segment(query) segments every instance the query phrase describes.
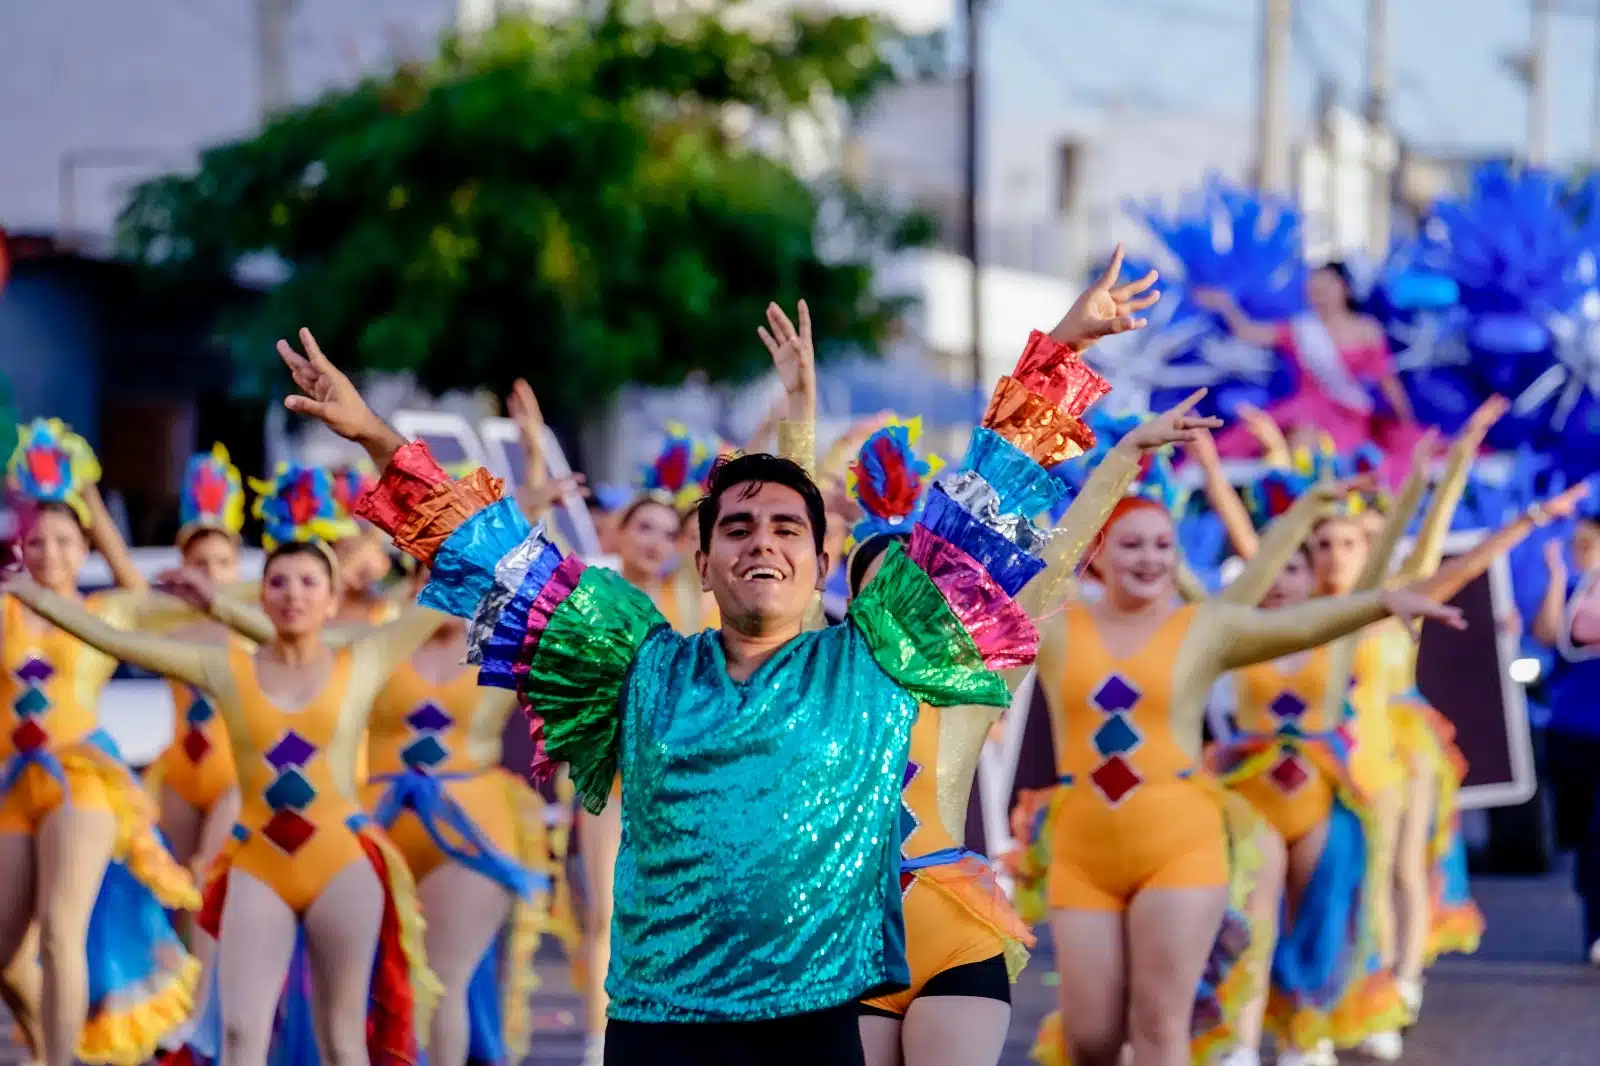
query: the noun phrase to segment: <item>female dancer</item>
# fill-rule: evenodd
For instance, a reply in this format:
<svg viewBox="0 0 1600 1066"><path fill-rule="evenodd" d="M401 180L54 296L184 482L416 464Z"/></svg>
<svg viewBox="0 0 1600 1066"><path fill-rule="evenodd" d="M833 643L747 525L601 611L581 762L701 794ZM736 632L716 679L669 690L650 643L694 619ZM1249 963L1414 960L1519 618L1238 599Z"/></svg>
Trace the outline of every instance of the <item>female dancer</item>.
<svg viewBox="0 0 1600 1066"><path fill-rule="evenodd" d="M219 852L238 813L237 775L226 735L204 693L172 680L171 689L175 713L173 741L152 766L146 781L159 797L162 831L175 856L201 878L213 857ZM245 516L242 478L223 445L217 443L210 453L197 454L188 461L181 505L182 524L176 538L184 569L204 575L216 587L239 582L240 534ZM207 621L173 634L188 639L226 642L230 632L219 623Z"/></svg>
<svg viewBox="0 0 1600 1066"><path fill-rule="evenodd" d="M1351 768L1355 784L1371 803L1375 819L1369 836L1374 884L1394 887L1367 893L1380 967L1393 975L1404 1013L1413 1016L1420 1005L1421 971L1427 959L1433 899L1430 839L1437 820L1450 820L1454 814L1436 803L1442 783L1459 781L1435 726L1414 704L1396 699L1414 684L1415 648L1408 634L1393 626L1376 627L1350 650L1357 685L1352 694L1354 746ZM1323 518L1316 524L1310 552L1319 593L1347 594L1362 571L1386 578L1389 556L1419 505L1429 450L1426 441L1413 455L1410 491L1389 519L1395 535L1384 537L1385 551L1374 551L1366 511ZM1471 465L1488 430L1505 410L1504 401L1496 397L1476 411L1452 448L1448 463L1411 551L1395 580L1418 580L1438 569L1444 539ZM1194 452L1206 471L1207 492L1227 526L1237 552L1249 558L1256 540L1246 509L1221 472L1215 453L1202 446ZM1353 1000L1341 1008L1338 1029L1368 1028L1378 1018L1401 1021L1376 975L1362 1002ZM1402 1047L1397 1026L1379 1026L1365 1041L1366 1051L1385 1059L1397 1058ZM1395 901L1405 930L1404 940L1396 940Z"/></svg>
<svg viewBox="0 0 1600 1066"><path fill-rule="evenodd" d="M435 631L388 679L374 703L368 739L370 777L363 790L363 804L388 834L415 878L426 922L427 958L443 987L429 1039L429 1062L437 1066L464 1066L469 1061L497 1064L520 1062L527 1052L536 949L548 890L542 802L524 780L500 768L502 735L517 702L511 692L477 686L476 668L462 666L467 654L466 623L441 615Z"/></svg>
<svg viewBox="0 0 1600 1066"><path fill-rule="evenodd" d="M337 606L338 576L332 552L319 542L289 540L271 549L264 570L261 602L274 634L253 654L242 647L177 641L118 629L64 598L28 581L16 581L7 592L99 651L194 686L207 694L224 722L238 770L242 798L241 819L213 868L200 925L217 939L221 1053L232 1066L264 1066L272 1043L279 994L302 932L316 988L310 1003L323 1062L380 1064L414 1060L436 986L423 960L415 887L403 862L365 815L357 799L357 766L372 702L389 674L437 630L438 616L420 607L340 648L329 648L322 635ZM215 1034L197 1033L191 1051L215 1059Z"/></svg>
<svg viewBox="0 0 1600 1066"><path fill-rule="evenodd" d="M1221 805L1205 779L1195 776L1206 694L1221 673L1318 646L1389 615L1432 618L1460 626L1460 612L1433 602L1422 585L1267 611L1219 599L1180 607L1176 602L1176 548L1172 518L1159 503L1131 496L1114 507L1092 561L1105 592L1095 604L1070 606L1041 638L1038 674L1050 705L1062 784L1053 804L1049 888L1052 928L1061 965L1061 1003L1074 1063L1085 1066L1117 1063L1126 1041L1140 1066L1178 1066L1189 1061L1190 1012L1229 900L1227 843ZM1138 466L1113 452L1093 476L1130 485Z"/></svg>
<svg viewBox="0 0 1600 1066"><path fill-rule="evenodd" d="M154 806L95 719L97 701L117 662L44 623L11 595L0 602L0 652L6 667L0 693L5 721L0 738L0 865L11 872L0 890L0 958L16 961L7 969L13 992L26 1001L34 995L32 961L22 949L31 927L37 927L39 957L37 1055L48 1066L68 1066L75 1058L91 1063L139 1064L187 1014L200 968L174 936L162 908L191 909L200 903L192 880L156 836ZM96 595L78 606L77 578L93 534L103 544L115 535L91 488L100 471L89 446L56 420L39 420L24 428L8 469L17 489L35 505L21 539L22 563L33 580L81 613L125 625L152 624L152 611L173 613L155 597L117 592ZM106 557L126 559L118 537Z"/></svg>
<svg viewBox="0 0 1600 1066"><path fill-rule="evenodd" d="M1202 288L1193 294L1197 303L1220 314L1234 335L1251 344L1279 348L1290 356L1301 374L1297 394L1271 406L1266 413L1294 439L1306 430L1331 436L1337 451L1349 451L1366 441L1377 441L1388 455L1407 456L1419 432L1407 395L1391 365L1385 333L1379 323L1356 308L1348 267L1335 260L1309 273L1306 288L1311 311L1289 322L1261 323L1248 319L1228 292ZM1253 454L1254 442L1250 429L1240 425L1219 436L1218 448L1225 457L1245 457ZM1373 396L1380 395L1391 412L1389 419L1380 419Z"/></svg>

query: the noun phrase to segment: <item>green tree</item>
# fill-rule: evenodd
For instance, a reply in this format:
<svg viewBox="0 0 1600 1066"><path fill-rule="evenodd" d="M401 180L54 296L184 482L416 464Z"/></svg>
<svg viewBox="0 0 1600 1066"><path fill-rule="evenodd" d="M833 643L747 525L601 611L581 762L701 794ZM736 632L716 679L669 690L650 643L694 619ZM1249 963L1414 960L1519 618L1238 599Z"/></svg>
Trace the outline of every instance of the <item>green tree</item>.
<svg viewBox="0 0 1600 1066"><path fill-rule="evenodd" d="M236 351L271 360L271 340L309 324L334 358L359 369L412 370L427 387L494 386L528 375L557 415L575 416L628 382L673 383L697 367L719 381L761 372L767 358L753 335L767 300L809 299L820 336L834 345L873 349L901 308L870 292L872 258L926 237L922 219L897 214L848 186L803 181L779 156L753 147L831 100L858 107L891 76L891 38L871 19L795 15L760 35L736 27L739 4L661 21L614 1L599 12L553 22L505 20L476 42L447 39L433 61L403 67L279 117L253 138L206 151L197 174L157 178L136 188L120 220L123 245L165 283L210 284L248 256L271 252L291 268L287 279L260 301L226 316Z"/></svg>

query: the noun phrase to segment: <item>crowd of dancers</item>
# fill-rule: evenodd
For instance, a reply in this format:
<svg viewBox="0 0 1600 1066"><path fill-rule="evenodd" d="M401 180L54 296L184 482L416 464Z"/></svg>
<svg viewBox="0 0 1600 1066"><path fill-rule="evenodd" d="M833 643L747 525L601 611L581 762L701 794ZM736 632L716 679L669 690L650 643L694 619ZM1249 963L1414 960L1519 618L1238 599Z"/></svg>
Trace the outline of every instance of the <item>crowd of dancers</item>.
<svg viewBox="0 0 1600 1066"><path fill-rule="evenodd" d="M18 872L0 890L5 999L38 1063L302 1064L514 1064L529 1049L534 949L546 933L562 939L586 999L590 1062L711 1066L769 1063L995 1066L1011 1025L1010 992L1042 922L1053 941L1061 998L1034 1051L1043 1063L1254 1066L1269 1035L1284 1066L1330 1064L1344 1048L1394 1060L1423 1003L1424 970L1441 952L1473 950L1481 923L1467 895L1453 799L1464 772L1447 724L1415 691L1417 624L1463 625L1450 597L1534 528L1572 512L1582 487L1552 498L1441 567L1443 539L1470 465L1505 404L1487 402L1452 444L1424 513L1435 438L1422 434L1392 498L1361 460L1253 420L1269 469L1241 494L1225 477L1195 397L1097 440L1086 416L1110 389L1081 357L1101 337L1142 327L1155 277L1120 283L1120 256L1052 331L1034 333L955 464L924 454L915 417L864 422L818 459L810 314L771 307L759 331L785 389L773 418L743 450L676 436L631 502L604 518L617 569L586 566L540 517L574 485L545 477L534 391L520 383L508 403L527 452L528 483L511 490L481 468L449 472L377 418L307 333L278 346L298 389L287 405L364 448L378 476L291 466L253 485L266 554L260 582L239 580L245 482L221 446L189 463L177 568L151 585L133 564L96 492L97 466L86 444L55 420L26 426L8 472L25 509L17 568L0 598L0 863ZM1016 810L1017 848L999 865L963 845L979 751L1030 669L1048 703L1059 780ZM1223 589L1207 592L1185 568L1160 482L1173 446L1196 463L1245 569ZM170 679L175 710L173 742L140 779L96 721L96 701L120 660ZM535 732L532 775L502 770L502 735L519 714ZM118 589L80 597L79 574L91 545L108 561ZM1207 705L1225 675L1238 697L1232 728L1205 733ZM583 905L569 884L567 811L576 801ZM391 544L410 569L384 586ZM1070 462L1087 468L1076 491L1056 472ZM835 582L847 593L841 611L821 605Z"/></svg>

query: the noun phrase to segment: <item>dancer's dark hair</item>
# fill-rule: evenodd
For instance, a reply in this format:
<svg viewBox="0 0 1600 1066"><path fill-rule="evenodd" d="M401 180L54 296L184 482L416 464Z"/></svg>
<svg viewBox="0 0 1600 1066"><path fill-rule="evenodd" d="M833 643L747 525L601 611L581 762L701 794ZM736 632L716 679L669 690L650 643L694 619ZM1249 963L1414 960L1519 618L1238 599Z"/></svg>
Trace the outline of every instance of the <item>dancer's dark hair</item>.
<svg viewBox="0 0 1600 1066"><path fill-rule="evenodd" d="M826 513L822 494L815 483L802 467L788 459L765 453L753 453L718 459L711 472L706 495L697 504L700 551L709 553L713 531L721 511L723 497L733 491L735 499L752 497L764 484L775 484L794 490L804 501L817 555L823 552L826 527Z"/></svg>

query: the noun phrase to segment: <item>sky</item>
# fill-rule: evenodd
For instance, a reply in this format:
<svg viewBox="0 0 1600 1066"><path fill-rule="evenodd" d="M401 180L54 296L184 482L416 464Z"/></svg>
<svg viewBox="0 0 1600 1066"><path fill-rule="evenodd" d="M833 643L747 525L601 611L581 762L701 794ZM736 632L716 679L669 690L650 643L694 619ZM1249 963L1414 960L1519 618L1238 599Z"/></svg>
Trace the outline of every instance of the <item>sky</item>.
<svg viewBox="0 0 1600 1066"><path fill-rule="evenodd" d="M982 0L987 18L985 51L990 113L1050 111L1067 104L1090 107L1117 100L1154 107L1245 115L1253 113L1262 0ZM1527 48L1531 35L1530 0L1389 0L1392 119L1405 141L1431 150L1517 150L1525 143L1526 93L1501 62L1501 56ZM1300 124L1309 113L1319 70L1337 78L1345 103L1359 107L1364 61L1367 0L1294 0L1298 26L1292 58L1292 114ZM1553 21L1547 138L1554 161L1567 162L1590 158L1591 108L1597 52L1595 19L1557 15Z"/></svg>

